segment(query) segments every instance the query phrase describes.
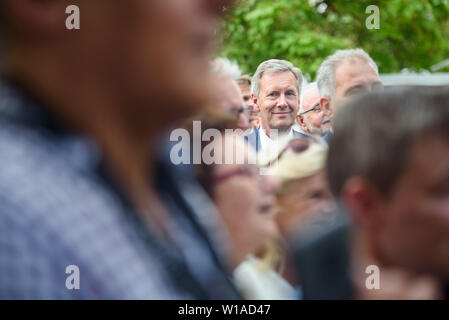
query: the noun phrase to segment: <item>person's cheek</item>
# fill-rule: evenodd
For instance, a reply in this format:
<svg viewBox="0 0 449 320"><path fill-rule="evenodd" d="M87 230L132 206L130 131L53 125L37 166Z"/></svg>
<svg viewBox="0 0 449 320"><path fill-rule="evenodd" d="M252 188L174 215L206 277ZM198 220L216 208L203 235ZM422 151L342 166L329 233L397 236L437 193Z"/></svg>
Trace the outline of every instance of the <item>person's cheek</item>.
<svg viewBox="0 0 449 320"><path fill-rule="evenodd" d="M268 103L264 106L263 113L263 118L267 119L271 119L271 112L272 106Z"/></svg>

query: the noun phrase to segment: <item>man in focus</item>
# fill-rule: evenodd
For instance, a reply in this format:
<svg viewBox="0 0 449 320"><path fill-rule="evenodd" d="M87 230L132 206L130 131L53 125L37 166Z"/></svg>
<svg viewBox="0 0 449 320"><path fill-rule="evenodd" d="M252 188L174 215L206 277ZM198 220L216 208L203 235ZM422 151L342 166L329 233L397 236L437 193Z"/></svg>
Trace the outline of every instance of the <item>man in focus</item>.
<svg viewBox="0 0 449 320"><path fill-rule="evenodd" d="M252 95L255 108L255 111L260 113L260 118L261 124L259 129L255 130L246 136L249 143L258 151L265 149L264 153L277 148L277 137L283 136L289 139L296 137L307 137L307 136L292 129L296 115L299 109L299 100L303 78L301 71L288 61L272 59L264 62L260 64L255 73L252 80Z"/></svg>

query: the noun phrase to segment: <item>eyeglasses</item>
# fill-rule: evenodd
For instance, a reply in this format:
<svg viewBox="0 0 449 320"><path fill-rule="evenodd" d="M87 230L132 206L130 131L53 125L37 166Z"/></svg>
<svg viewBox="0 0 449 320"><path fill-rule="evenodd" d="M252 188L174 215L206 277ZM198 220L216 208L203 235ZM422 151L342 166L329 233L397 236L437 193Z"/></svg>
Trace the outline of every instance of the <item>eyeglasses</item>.
<svg viewBox="0 0 449 320"><path fill-rule="evenodd" d="M257 167L256 167L241 166L237 168L221 174L217 175L213 177L213 182L214 184L218 184L223 182L235 176L242 175L250 177L254 177L260 180L262 179L257 170Z"/></svg>
<svg viewBox="0 0 449 320"><path fill-rule="evenodd" d="M309 112L317 113L321 112L321 108L319 103L318 103L314 105L314 107L308 110L301 113L299 114L302 115L303 115Z"/></svg>

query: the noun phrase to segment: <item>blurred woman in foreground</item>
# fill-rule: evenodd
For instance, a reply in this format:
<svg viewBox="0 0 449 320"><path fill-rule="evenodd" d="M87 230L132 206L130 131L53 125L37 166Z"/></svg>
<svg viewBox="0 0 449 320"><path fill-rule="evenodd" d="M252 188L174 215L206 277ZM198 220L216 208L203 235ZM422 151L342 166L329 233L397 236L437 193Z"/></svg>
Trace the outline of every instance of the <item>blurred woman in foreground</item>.
<svg viewBox="0 0 449 320"><path fill-rule="evenodd" d="M275 193L277 185L274 179L269 176L260 176L256 161L256 153L240 135L225 134L225 130L231 131L237 127L234 118L218 113L205 113L198 116L193 121L201 121L201 129L193 139L201 142L202 162L196 169L198 180L213 201L223 223L223 229L227 235L229 247L229 264L230 270L235 269L247 256L260 250L266 242L278 238L279 232L275 218L276 210L276 202ZM215 137L211 139L205 139L209 134Z"/></svg>
<svg viewBox="0 0 449 320"><path fill-rule="evenodd" d="M328 186L325 174L325 162L327 150L327 145L319 140L292 139L270 161L266 161L266 173L276 178L280 184L277 194L278 213L276 219L280 229L282 237L279 241L269 243L258 257L252 255L233 272L236 284L247 299L297 299L301 296L296 277L297 271L292 262L289 254L288 245L289 239L293 239L301 232L311 232L332 225L334 218L334 201Z"/></svg>

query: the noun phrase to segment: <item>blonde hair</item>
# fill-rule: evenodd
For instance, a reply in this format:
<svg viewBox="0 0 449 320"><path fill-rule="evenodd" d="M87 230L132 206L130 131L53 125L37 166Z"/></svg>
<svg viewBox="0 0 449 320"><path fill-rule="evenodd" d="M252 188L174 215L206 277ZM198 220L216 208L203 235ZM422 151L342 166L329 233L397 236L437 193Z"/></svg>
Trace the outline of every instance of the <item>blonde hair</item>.
<svg viewBox="0 0 449 320"><path fill-rule="evenodd" d="M289 181L309 177L322 170L325 166L328 146L324 143L316 142L310 142L309 146L304 152L297 153L290 148L285 151L277 162L269 167L269 172L276 178L277 178L282 185Z"/></svg>
<svg viewBox="0 0 449 320"><path fill-rule="evenodd" d="M266 173L276 178L282 185L292 180L304 178L311 176L323 169L325 166L328 147L324 139L312 137L305 142L309 145L304 151L296 152L291 148L289 146L290 140L281 137L278 141L278 145L276 149L260 154L258 158L258 164L263 167L265 167ZM297 138L301 140L305 138Z"/></svg>
<svg viewBox="0 0 449 320"><path fill-rule="evenodd" d="M325 168L328 147L325 142L318 138L316 139L313 138L308 141L309 145L304 151L296 152L289 147L289 141L284 141L284 146L280 147L273 158L273 154L271 159L278 159L273 164L273 160L265 162L265 165L272 163L271 165L268 165L267 173L277 178L280 183L280 189L281 193L287 183L293 180L309 177L319 172ZM266 244L260 256L259 268L264 271L273 270L282 273L285 258L285 246L282 239L278 242L270 242ZM265 160L259 159L260 163Z"/></svg>

